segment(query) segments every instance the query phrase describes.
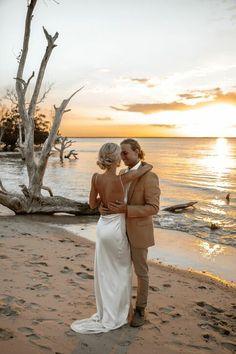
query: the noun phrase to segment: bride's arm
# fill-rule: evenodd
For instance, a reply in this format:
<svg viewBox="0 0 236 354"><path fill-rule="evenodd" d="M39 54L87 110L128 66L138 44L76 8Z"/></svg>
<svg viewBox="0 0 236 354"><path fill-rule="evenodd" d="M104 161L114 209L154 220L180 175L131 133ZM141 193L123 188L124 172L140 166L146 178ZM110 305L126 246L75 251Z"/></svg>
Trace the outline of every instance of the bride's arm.
<svg viewBox="0 0 236 354"><path fill-rule="evenodd" d="M97 190L96 187L96 182L95 184L96 176L97 174L95 173L92 177L91 183L91 187L89 197L89 205L91 209L95 209L96 208L100 205L101 201L100 197L97 195L99 195Z"/></svg>
<svg viewBox="0 0 236 354"><path fill-rule="evenodd" d="M149 171L154 167L150 164L146 163L136 170L126 172L126 173L120 175L120 177L122 181L123 184L126 184L140 177L146 173L147 172Z"/></svg>

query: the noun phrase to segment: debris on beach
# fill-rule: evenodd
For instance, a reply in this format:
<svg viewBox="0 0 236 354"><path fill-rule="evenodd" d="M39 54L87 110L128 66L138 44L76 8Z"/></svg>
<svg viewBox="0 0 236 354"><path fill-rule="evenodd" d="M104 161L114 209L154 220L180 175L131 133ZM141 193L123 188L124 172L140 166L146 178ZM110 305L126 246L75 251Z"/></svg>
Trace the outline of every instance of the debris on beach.
<svg viewBox="0 0 236 354"><path fill-rule="evenodd" d="M210 229L213 230L215 230L220 229L220 225L216 223L211 223L210 225Z"/></svg>
<svg viewBox="0 0 236 354"><path fill-rule="evenodd" d="M197 202L198 201L193 201L191 202L179 204L173 206L167 207L162 210L167 211L173 212L185 209L189 207L193 207Z"/></svg>
<svg viewBox="0 0 236 354"><path fill-rule="evenodd" d="M226 199L229 204L230 201L230 193L229 193L226 195Z"/></svg>

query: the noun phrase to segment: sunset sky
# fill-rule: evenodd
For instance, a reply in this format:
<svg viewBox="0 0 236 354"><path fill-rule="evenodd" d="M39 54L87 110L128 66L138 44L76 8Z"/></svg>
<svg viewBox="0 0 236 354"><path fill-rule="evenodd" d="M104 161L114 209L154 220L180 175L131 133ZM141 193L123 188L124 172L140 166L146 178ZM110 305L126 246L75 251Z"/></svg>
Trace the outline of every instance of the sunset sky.
<svg viewBox="0 0 236 354"><path fill-rule="evenodd" d="M158 136L221 136L236 137L236 0L66 0L57 0L58 4L52 0L38 0L33 18L29 57L25 74L25 80L29 77L33 70L37 72L46 44L42 26L46 28L50 34L59 33L57 44L50 59L42 89L42 93L53 83L51 90L41 109L51 116L53 112L53 104L57 105L81 86L85 86L83 90L73 98L68 108L72 110L64 115L60 131L65 136L119 136L123 137ZM27 0L0 0L0 26L1 42L0 65L0 98L4 96L7 88L13 88L17 65L16 59L22 46L23 30Z"/></svg>

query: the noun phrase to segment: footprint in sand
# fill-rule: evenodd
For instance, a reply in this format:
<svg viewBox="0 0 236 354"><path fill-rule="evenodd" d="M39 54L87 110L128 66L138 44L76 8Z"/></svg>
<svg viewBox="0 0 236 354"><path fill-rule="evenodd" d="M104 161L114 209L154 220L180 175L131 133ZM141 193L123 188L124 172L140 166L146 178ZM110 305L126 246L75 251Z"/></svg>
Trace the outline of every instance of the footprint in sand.
<svg viewBox="0 0 236 354"><path fill-rule="evenodd" d="M50 280L48 278L54 277L53 276L53 275L47 272L39 270L36 270L34 271L40 273L40 278L44 280Z"/></svg>
<svg viewBox="0 0 236 354"><path fill-rule="evenodd" d="M25 288L27 289L32 290L48 290L48 287L40 283L41 284L37 284L33 286L29 286Z"/></svg>
<svg viewBox="0 0 236 354"><path fill-rule="evenodd" d="M199 307L200 307L213 313L222 313L225 311L219 308L217 308L211 305L206 303L207 302L201 301L196 303Z"/></svg>
<svg viewBox="0 0 236 354"><path fill-rule="evenodd" d="M3 315L9 317L15 317L19 315L21 308L16 305L12 304L13 305L4 304L0 305L0 315Z"/></svg>
<svg viewBox="0 0 236 354"><path fill-rule="evenodd" d="M56 294L54 295L53 295L55 299L58 299L62 301L65 299L61 296L62 295Z"/></svg>
<svg viewBox="0 0 236 354"><path fill-rule="evenodd" d="M172 312L175 308L176 307L169 305L171 306L165 307L163 307L159 308L160 312L163 313L168 314Z"/></svg>
<svg viewBox="0 0 236 354"><path fill-rule="evenodd" d="M201 313L200 314L206 321L206 322L198 324L200 328L205 329L209 329L209 328L216 332L222 336L227 336L231 337L231 332L232 334L235 330L235 324L232 319L227 316L222 309L213 306L202 301L196 303L200 309L198 307L196 310Z"/></svg>
<svg viewBox="0 0 236 354"><path fill-rule="evenodd" d="M179 313L173 313L175 314L171 314L172 318L180 318L182 315Z"/></svg>
<svg viewBox="0 0 236 354"><path fill-rule="evenodd" d="M209 342L211 340L212 341L216 341L214 336L211 335L207 333L203 335L202 336L204 341Z"/></svg>
<svg viewBox="0 0 236 354"><path fill-rule="evenodd" d="M33 265L40 265L48 267L48 264L45 262L29 262Z"/></svg>
<svg viewBox="0 0 236 354"><path fill-rule="evenodd" d="M94 276L89 274L85 272L77 272L76 275L77 275L83 279L94 279Z"/></svg>
<svg viewBox="0 0 236 354"><path fill-rule="evenodd" d="M51 353L53 352L51 348L47 346L43 345L39 344L41 343L35 342L33 339L35 338L31 338L30 342L35 345L41 349L50 353ZM39 336L37 339L41 339Z"/></svg>
<svg viewBox="0 0 236 354"><path fill-rule="evenodd" d="M158 313L155 311L149 311L149 314L152 314L158 317Z"/></svg>
<svg viewBox="0 0 236 354"><path fill-rule="evenodd" d="M22 333L28 337L34 334L34 330L32 328L28 327L20 327L19 326L18 331Z"/></svg>
<svg viewBox="0 0 236 354"><path fill-rule="evenodd" d="M224 347L229 350L233 353L236 353L236 344L234 343L228 342L225 342L221 343L223 347Z"/></svg>
<svg viewBox="0 0 236 354"><path fill-rule="evenodd" d="M32 302L30 303L26 306L26 307L31 310L33 309L36 310L40 308L41 306L37 303Z"/></svg>
<svg viewBox="0 0 236 354"><path fill-rule="evenodd" d="M0 328L0 340L5 341L3 340L8 340L14 338L13 332L9 331L11 330Z"/></svg>
<svg viewBox="0 0 236 354"><path fill-rule="evenodd" d="M68 239L59 239L58 241L62 243L68 242L69 243L75 243L75 241Z"/></svg>
<svg viewBox="0 0 236 354"><path fill-rule="evenodd" d="M72 279L69 279L67 280L68 284L69 284L75 287L77 287L81 290L86 291L86 288L82 287L79 282L77 282Z"/></svg>
<svg viewBox="0 0 236 354"><path fill-rule="evenodd" d="M160 291L161 290L157 287L150 285L149 288L151 290L154 292Z"/></svg>
<svg viewBox="0 0 236 354"><path fill-rule="evenodd" d="M215 325L209 324L209 328L210 327L217 332L222 335L226 336L230 335L231 332L226 328L223 327L219 325Z"/></svg>
<svg viewBox="0 0 236 354"><path fill-rule="evenodd" d="M165 283L161 286L168 288L171 287L171 284L167 283Z"/></svg>
<svg viewBox="0 0 236 354"><path fill-rule="evenodd" d="M64 266L63 270L59 271L62 273L68 273L72 272L72 269L68 268L70 267Z"/></svg>
<svg viewBox="0 0 236 354"><path fill-rule="evenodd" d="M9 257L5 255L0 255L0 259L8 259Z"/></svg>
<svg viewBox="0 0 236 354"><path fill-rule="evenodd" d="M81 263L81 267L85 268L87 271L93 271L93 268L87 267L86 265L82 264Z"/></svg>
<svg viewBox="0 0 236 354"><path fill-rule="evenodd" d="M77 253L74 257L81 257L87 255L87 252L79 252L81 253Z"/></svg>

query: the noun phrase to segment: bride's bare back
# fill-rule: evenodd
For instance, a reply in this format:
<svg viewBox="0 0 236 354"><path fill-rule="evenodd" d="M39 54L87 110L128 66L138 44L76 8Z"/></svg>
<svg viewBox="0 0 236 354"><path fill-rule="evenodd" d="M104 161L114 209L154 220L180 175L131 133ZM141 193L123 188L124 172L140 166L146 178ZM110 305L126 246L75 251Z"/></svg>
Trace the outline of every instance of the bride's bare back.
<svg viewBox="0 0 236 354"><path fill-rule="evenodd" d="M89 200L89 204L92 209L98 207L100 203L104 203L103 204L106 208L110 202L124 201L125 189L125 185L130 182L131 182L135 179L140 177L144 174L152 169L152 165L146 164L140 168L136 170L127 172L121 175L117 175L108 171L102 174L95 173L92 178L90 195Z"/></svg>

